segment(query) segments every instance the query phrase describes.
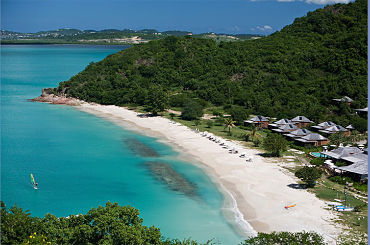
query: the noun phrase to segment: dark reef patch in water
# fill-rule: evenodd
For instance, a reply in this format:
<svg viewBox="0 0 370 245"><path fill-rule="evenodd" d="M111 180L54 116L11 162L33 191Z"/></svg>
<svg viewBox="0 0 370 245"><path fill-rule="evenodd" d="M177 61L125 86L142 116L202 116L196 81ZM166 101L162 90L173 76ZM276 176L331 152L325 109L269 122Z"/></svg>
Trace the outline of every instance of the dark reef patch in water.
<svg viewBox="0 0 370 245"><path fill-rule="evenodd" d="M157 152L153 149L140 141L140 140L133 138L127 138L123 139L123 141L127 146L127 148L131 150L133 153L143 157L158 157L160 156L158 152Z"/></svg>
<svg viewBox="0 0 370 245"><path fill-rule="evenodd" d="M144 163L150 170L158 180L167 185L171 190L179 192L187 196L192 197L196 197L198 196L196 184L187 180L180 174L173 169L168 163L157 161L149 161L151 162L146 162Z"/></svg>

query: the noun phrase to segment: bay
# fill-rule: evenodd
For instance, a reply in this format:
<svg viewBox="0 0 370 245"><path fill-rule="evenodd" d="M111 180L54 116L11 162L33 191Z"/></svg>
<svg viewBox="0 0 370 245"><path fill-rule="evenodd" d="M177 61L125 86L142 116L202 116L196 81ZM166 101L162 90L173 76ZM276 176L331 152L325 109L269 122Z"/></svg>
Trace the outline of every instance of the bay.
<svg viewBox="0 0 370 245"><path fill-rule="evenodd" d="M86 213L90 208L105 205L106 201L117 202L121 205L130 205L140 210L145 225L159 227L164 237L184 239L189 237L202 242L213 239L224 244L236 244L242 240L222 213L224 198L210 178L199 168L180 159L178 152L154 138L138 134L130 130L125 130L120 127L102 119L68 106L28 102L27 99L37 97L45 87L56 87L60 81L65 81L82 70L92 61L96 62L111 54L128 47L115 46L46 45L8 45L1 48L1 199L9 207L15 204L31 212L33 216L43 217L47 212L59 216L67 216L71 214ZM40 190L35 191L30 184L30 173L34 174Z"/></svg>

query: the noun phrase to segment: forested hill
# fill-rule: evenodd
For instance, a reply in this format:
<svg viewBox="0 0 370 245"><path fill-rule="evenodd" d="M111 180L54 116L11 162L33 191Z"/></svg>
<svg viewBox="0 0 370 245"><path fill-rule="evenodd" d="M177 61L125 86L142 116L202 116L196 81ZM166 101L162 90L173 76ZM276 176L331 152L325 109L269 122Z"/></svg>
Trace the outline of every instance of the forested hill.
<svg viewBox="0 0 370 245"><path fill-rule="evenodd" d="M83 71L65 82L60 82L57 92L65 91L67 95L98 103L122 105L132 103L139 105L148 105L154 97L168 97L169 107L182 107L187 100L193 100L205 107L222 106L226 110L237 107L251 113L282 118L303 115L317 122L325 119L344 124L349 123L352 110L333 103L332 99L348 96L355 100L351 108L361 108L367 106L367 0L358 0L348 4L338 4L319 9L295 20L294 23L267 37L243 42L222 42L218 44L211 40L188 37L170 37L135 46L110 56L98 63L92 63Z"/></svg>

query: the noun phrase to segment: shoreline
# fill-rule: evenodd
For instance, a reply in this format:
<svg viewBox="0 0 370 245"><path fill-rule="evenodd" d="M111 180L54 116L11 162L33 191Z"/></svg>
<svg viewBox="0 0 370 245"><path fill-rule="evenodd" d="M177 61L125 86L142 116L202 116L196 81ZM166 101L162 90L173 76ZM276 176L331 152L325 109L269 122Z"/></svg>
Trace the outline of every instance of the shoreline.
<svg viewBox="0 0 370 245"><path fill-rule="evenodd" d="M287 186L298 181L288 173L276 163L258 155L259 151L243 147L234 142L232 143L245 151L247 156L253 157L253 162L246 162L244 158L239 158L239 154L230 154L218 144L184 126L162 117L139 117L137 112L121 107L111 105L107 106L80 101L76 99L48 95L44 95L33 100L47 103L71 105L82 111L101 117L118 125L147 135L157 137L161 141L175 148L183 158L187 159L192 164L196 164L211 178L225 198L224 205L222 211L225 217L230 221L234 215L233 223L238 224L237 232L243 231L244 236L254 235L258 232L287 231L291 232L306 231L314 231L322 235L329 244L333 244L341 229L330 220L336 218L333 212L325 209L326 206L324 202L305 190L293 189ZM292 204L297 204L295 208L287 210L283 207ZM127 126L132 124L132 128Z"/></svg>

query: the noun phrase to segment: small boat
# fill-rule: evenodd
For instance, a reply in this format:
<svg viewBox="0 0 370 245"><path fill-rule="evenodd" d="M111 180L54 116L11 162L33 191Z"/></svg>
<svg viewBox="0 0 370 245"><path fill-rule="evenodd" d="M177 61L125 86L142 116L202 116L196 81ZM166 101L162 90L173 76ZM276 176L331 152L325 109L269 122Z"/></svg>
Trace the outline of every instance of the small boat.
<svg viewBox="0 0 370 245"><path fill-rule="evenodd" d="M32 173L30 174L31 180L31 184L32 184L34 189L37 190L38 189L37 186L37 182L36 182L34 177Z"/></svg>
<svg viewBox="0 0 370 245"><path fill-rule="evenodd" d="M296 206L296 204L291 205L285 206L285 209L288 209Z"/></svg>

